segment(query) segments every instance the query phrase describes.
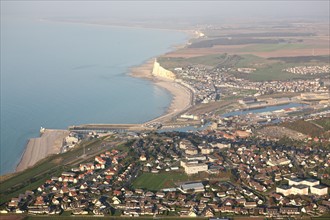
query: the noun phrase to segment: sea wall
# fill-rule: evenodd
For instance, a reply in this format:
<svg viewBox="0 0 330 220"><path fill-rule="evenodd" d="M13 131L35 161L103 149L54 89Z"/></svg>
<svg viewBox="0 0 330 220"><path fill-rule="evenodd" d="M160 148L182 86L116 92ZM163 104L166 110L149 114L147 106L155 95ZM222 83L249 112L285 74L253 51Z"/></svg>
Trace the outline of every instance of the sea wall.
<svg viewBox="0 0 330 220"><path fill-rule="evenodd" d="M176 78L175 74L172 72L164 68L160 65L161 64L156 61L158 60L155 60L153 67L152 74L157 77L160 77L165 78L171 80L175 80Z"/></svg>

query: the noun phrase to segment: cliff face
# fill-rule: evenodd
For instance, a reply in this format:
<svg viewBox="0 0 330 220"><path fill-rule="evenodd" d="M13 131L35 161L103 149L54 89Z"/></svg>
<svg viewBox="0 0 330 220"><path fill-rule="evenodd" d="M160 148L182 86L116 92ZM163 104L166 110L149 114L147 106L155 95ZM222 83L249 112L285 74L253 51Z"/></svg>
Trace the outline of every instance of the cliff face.
<svg viewBox="0 0 330 220"><path fill-rule="evenodd" d="M153 75L158 77L162 77L167 79L174 80L176 79L176 77L174 73L164 68L155 60L152 72Z"/></svg>

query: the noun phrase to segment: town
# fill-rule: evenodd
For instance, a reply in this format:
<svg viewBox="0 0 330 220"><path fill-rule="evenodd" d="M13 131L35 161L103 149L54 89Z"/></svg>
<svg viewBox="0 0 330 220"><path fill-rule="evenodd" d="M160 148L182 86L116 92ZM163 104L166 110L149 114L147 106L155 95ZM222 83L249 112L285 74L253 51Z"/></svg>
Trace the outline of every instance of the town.
<svg viewBox="0 0 330 220"><path fill-rule="evenodd" d="M283 93L287 92L298 93L310 92L317 93L327 93L329 92L328 88L324 85L324 80L319 78L311 79L302 79L282 81L263 81L261 82L248 80L241 77L237 77L229 72L234 70L231 68L217 68L211 69L201 66L189 66L184 68L176 68L174 70L179 82L193 91L194 95L194 103L206 103L219 100L224 97L236 95L240 92L245 92L245 95L255 95L253 96L268 95L278 93Z"/></svg>
<svg viewBox="0 0 330 220"><path fill-rule="evenodd" d="M324 66L300 66L289 68L282 70L284 71L296 74L308 75L312 75L324 73L330 73L330 65L326 65Z"/></svg>
<svg viewBox="0 0 330 220"><path fill-rule="evenodd" d="M245 136L243 132L237 131L228 137L227 133L217 129L208 129L192 133L169 132L161 133L152 132L144 133L113 133L108 136L126 140L125 145L108 149L87 161L62 172L61 175L52 177L33 190L28 190L11 199L0 212L28 213L35 215L56 215L66 213L73 215L117 216L147 216L214 217L231 215L280 217L295 216L319 216L330 211L330 199L328 189L329 180L330 152L324 139L322 143L308 139L300 145L295 145L284 143L274 139Z"/></svg>

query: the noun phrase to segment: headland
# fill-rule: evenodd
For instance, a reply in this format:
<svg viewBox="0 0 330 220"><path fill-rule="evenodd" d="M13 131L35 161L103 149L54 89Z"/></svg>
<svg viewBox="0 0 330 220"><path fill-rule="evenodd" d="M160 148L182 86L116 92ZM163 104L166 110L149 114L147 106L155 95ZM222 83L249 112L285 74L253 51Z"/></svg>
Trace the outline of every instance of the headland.
<svg viewBox="0 0 330 220"><path fill-rule="evenodd" d="M131 76L146 79L152 81L155 85L165 89L172 94L172 101L170 105L165 114L154 119L146 123L162 123L170 121L174 117L183 112L189 109L192 105L192 99L193 95L192 91L188 88L184 86L172 78L161 76L154 72L160 70L155 70L154 66L158 64L154 59L150 59L140 66L135 67L131 68Z"/></svg>

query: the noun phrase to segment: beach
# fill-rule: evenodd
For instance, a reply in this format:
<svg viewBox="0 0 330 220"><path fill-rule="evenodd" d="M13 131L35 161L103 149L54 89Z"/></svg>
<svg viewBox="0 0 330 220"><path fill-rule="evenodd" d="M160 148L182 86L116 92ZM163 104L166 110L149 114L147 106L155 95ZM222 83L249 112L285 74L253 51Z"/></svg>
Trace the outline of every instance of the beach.
<svg viewBox="0 0 330 220"><path fill-rule="evenodd" d="M131 76L141 78L152 81L155 85L165 89L172 94L172 101L165 114L145 123L163 123L171 121L173 117L177 116L178 114L182 113L187 110L192 106L192 93L189 89L177 82L161 77L157 77L152 75L152 71L154 63L154 59L151 59L139 66L131 68L130 73Z"/></svg>
<svg viewBox="0 0 330 220"><path fill-rule="evenodd" d="M154 63L154 59L151 59L139 66L133 67L130 70L130 76L144 79L149 80L155 85L165 89L172 94L172 101L165 114L162 115L145 123L145 124L154 123L163 123L170 122L174 117L190 108L192 104L192 93L189 89L175 81L171 80L161 77L157 77L152 75L152 71ZM18 172L22 171L34 165L39 161L45 158L50 155L60 153L63 141L64 138L69 135L70 132L67 130L62 130L46 129L39 138L33 138L29 139L29 140L22 157L15 171Z"/></svg>
<svg viewBox="0 0 330 220"><path fill-rule="evenodd" d="M39 161L45 158L50 155L60 153L63 141L64 138L69 135L70 132L67 130L60 130L46 129L39 138L31 138L28 143L21 159L19 163L16 168L16 172L22 171L34 165Z"/></svg>
<svg viewBox="0 0 330 220"><path fill-rule="evenodd" d="M154 59L151 59L139 66L134 67L130 69L130 76L144 79L149 80L155 85L165 89L172 94L172 99L171 103L166 112L162 115L152 120L144 123L146 124L151 123L163 123L170 122L174 117L183 112L187 110L191 107L192 93L189 89L175 81L160 77L156 77L152 75L152 71L154 62ZM39 138L31 138L28 143L21 159L19 163L16 168L16 172L22 171L34 165L39 161L45 158L50 155L60 153L63 141L64 138L69 135L70 132L67 130L62 130L46 129Z"/></svg>

